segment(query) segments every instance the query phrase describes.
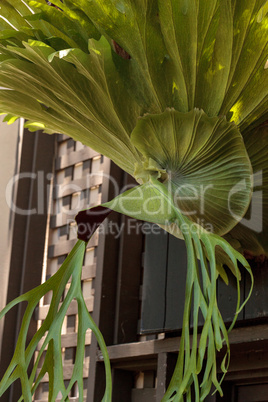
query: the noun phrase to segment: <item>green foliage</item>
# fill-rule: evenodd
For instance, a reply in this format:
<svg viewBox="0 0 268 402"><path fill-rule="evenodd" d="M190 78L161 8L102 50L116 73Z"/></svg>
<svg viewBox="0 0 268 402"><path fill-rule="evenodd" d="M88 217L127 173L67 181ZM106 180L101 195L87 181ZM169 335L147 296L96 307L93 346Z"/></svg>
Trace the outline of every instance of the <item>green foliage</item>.
<svg viewBox="0 0 268 402"><path fill-rule="evenodd" d="M268 143L268 125L266 123L255 129L245 132L244 136L245 146L251 161L254 176L253 177L253 183L255 188L252 199L252 206L254 205L254 208L249 208L244 218L252 222L254 226L250 227L243 225L243 221L238 223L228 234L229 238L235 239L239 240L241 249L247 251L253 256L263 256L268 255L268 180L268 165L267 161ZM257 223L258 229L253 223Z"/></svg>
<svg viewBox="0 0 268 402"><path fill-rule="evenodd" d="M139 116L146 112L160 113L170 106L181 112L191 111L195 107L203 109L208 116L225 115L244 129L251 123L267 119L267 86L268 74L264 67L267 57L267 43L268 19L264 12L261 21L259 16L264 2L259 0L239 2L232 0L223 1L217 0L189 2L184 0L106 1L104 6L103 1L53 1L59 8L50 7L43 1L4 0L0 13L10 22L0 19L0 42L1 48L0 85L13 91L0 90L0 111L24 117L32 123L31 127L43 128L47 132L63 132L81 141L113 159L120 166L133 175L133 165L141 162L129 138ZM125 60L110 49L114 40L131 58ZM22 105L20 101L22 96L28 101ZM50 57L55 51L59 51L55 57ZM101 42L96 40L102 34Z"/></svg>
<svg viewBox="0 0 268 402"><path fill-rule="evenodd" d="M111 67L107 66L108 72L107 77L103 68L105 52L100 53L92 40L90 55L79 49L72 49L55 54L54 49L40 41L30 41L21 48L17 47L4 49L8 57L0 64L0 85L14 90L0 90L0 109L13 115L22 115L29 120L27 127L33 130L42 129L49 133L58 132L65 132L75 139L83 142L87 145L104 154L111 157L126 171L131 172L137 160L137 152L129 140L129 136L121 122L124 116L118 116L113 106L112 91L107 91L108 79L115 80ZM122 108L121 113L128 108L127 100L125 97L125 108ZM107 46L103 39L103 50ZM20 102L23 95L24 101L23 106Z"/></svg>
<svg viewBox="0 0 268 402"><path fill-rule="evenodd" d="M212 224L214 233L221 235L230 231L244 215L248 207L251 196L251 165L240 132L233 123L228 123L224 117L209 118L204 112L196 109L187 113L180 113L174 110L168 110L161 114L147 115L139 120L132 133L131 140L145 158L145 172L137 172L136 176L141 175L146 182L151 173L148 169L148 160L154 160L160 168L164 183L173 196L176 205L182 213L195 222L202 222L202 225Z"/></svg>
<svg viewBox="0 0 268 402"><path fill-rule="evenodd" d="M218 273L226 280L225 263L237 278L238 290L237 315L239 308L239 279L238 261L251 273L247 261L229 244L234 244L241 252L248 251L254 255L267 254L267 135L265 126L258 127L268 119L268 72L265 66L268 50L267 36L268 30L267 1L261 0L136 0L62 0L54 0L52 8L44 1L2 0L0 14L0 61L0 113L7 113L6 120L11 124L19 115L28 120L27 127L32 130L41 129L48 133L59 132L64 133L106 155L127 172L136 178L140 185L107 204L108 207L131 216L157 223L172 234L185 239L188 256L188 270L182 340L177 367L164 400L180 401L184 392L190 401L190 384L194 385L196 400L203 400L210 390L212 383L221 394L220 382L216 374L216 353L226 341L227 353L222 364L223 373L227 370L229 359L228 335L217 306L216 293L216 281ZM257 233L238 223L241 218L250 216L256 193L252 192L251 170L255 173L261 170L265 173L261 188L264 194L263 232ZM191 192L194 187L205 186L203 212ZM199 341L197 334L198 314L200 310L205 322ZM20 368L16 372L26 383L22 392L29 396L30 384ZM191 307L194 315L194 330L190 347L189 320ZM51 400L56 386L62 391L62 380L56 376L56 381L52 381ZM47 362L54 354L55 337L48 345ZM205 364L203 381L199 388L197 375ZM207 223L213 227L213 234L207 230ZM206 363L203 355L208 344Z"/></svg>
<svg viewBox="0 0 268 402"><path fill-rule="evenodd" d="M83 373L86 331L90 328L96 337L103 354L106 372L106 389L103 402L111 401L111 378L109 358L103 338L87 309L81 289L81 274L86 243L79 240L59 270L43 284L10 302L0 313L0 319L13 307L17 304L26 301L27 307L24 315L13 358L5 374L0 383L0 397L13 382L20 378L22 390L22 396L20 401L32 401L32 396L46 373L49 375L49 401L54 401L61 391L63 401L68 401L68 395L73 385L77 383L79 391L79 401L83 401ZM78 324L76 356L73 373L67 389L64 384L63 375L61 340L61 330L65 316L72 299L76 300L78 311ZM26 345L26 338L31 318L39 302L49 291L53 292L52 298L46 318L28 345ZM32 371L28 378L27 370L37 347L41 343ZM66 286L70 280L70 287L62 303L60 301ZM41 357L45 355L45 359L38 374L38 369Z"/></svg>

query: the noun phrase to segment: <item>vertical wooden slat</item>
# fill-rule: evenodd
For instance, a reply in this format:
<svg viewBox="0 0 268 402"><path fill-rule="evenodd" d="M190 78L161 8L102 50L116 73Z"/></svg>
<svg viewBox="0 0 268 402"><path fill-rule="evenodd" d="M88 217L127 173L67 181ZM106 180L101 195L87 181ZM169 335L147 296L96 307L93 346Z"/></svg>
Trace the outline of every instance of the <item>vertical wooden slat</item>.
<svg viewBox="0 0 268 402"><path fill-rule="evenodd" d="M128 224L133 220L124 216L121 221L125 228L120 240L120 253L119 268L117 286L117 296L116 315L114 341L115 344L133 342L137 341L137 328L139 316L139 305L141 266L142 244L142 235L127 233Z"/></svg>
<svg viewBox="0 0 268 402"><path fill-rule="evenodd" d="M117 276L119 253L119 239L109 232L107 234L101 233L99 236L99 240L97 254L97 270L96 277L94 281L94 288L95 290L93 318L100 330L104 338L107 345L113 344L114 334L115 307L116 305L116 292ZM101 400L103 396L105 385L105 375L103 363L97 363L97 354L98 346L95 338L93 335L90 350L90 361L88 387L87 401L91 402ZM121 187L122 179L122 171L112 163L108 159L104 158L104 179L102 187L102 202L110 200L116 195L110 177ZM120 218L119 214L112 213L106 223L109 226L109 221L116 225L120 226Z"/></svg>
<svg viewBox="0 0 268 402"><path fill-rule="evenodd" d="M146 236L145 257L145 262L143 284L141 325L141 333L176 330L181 328L183 315L187 266L186 249L183 241L169 235L162 230L160 234L149 234Z"/></svg>
<svg viewBox="0 0 268 402"><path fill-rule="evenodd" d="M237 284L236 279L232 273L231 273L227 267L226 270L229 279L229 283L227 286L221 278L218 279L218 283L217 296L219 309L221 313L222 317L225 322L231 322L233 319L236 312L237 302ZM240 294L241 304L245 299L244 282L245 274L244 269L241 269ZM242 320L244 317L244 310L238 314L238 320Z"/></svg>
<svg viewBox="0 0 268 402"><path fill-rule="evenodd" d="M254 279L254 286L252 294L248 302L245 307L245 319L263 318L268 316L268 267L268 259L262 264L252 264L252 268ZM245 280L245 294L247 295L249 292L251 284L250 276L246 273Z"/></svg>
<svg viewBox="0 0 268 402"><path fill-rule="evenodd" d="M130 371L122 370L118 369L114 369L113 372L113 388L112 401L127 401L131 402L131 394L133 386L133 373Z"/></svg>
<svg viewBox="0 0 268 402"><path fill-rule="evenodd" d="M158 354L157 363L157 383L156 398L156 402L161 402L162 399L166 391L172 376L176 363L177 359L177 355L173 353L166 353L162 352Z"/></svg>
<svg viewBox="0 0 268 402"><path fill-rule="evenodd" d="M162 230L161 231L157 225L152 225L152 232L146 235L145 246L145 251L144 272L142 292L142 306L140 332L142 333L151 332L162 332L165 326L166 304L166 268L168 252L168 234ZM154 232L158 232L158 234L154 234Z"/></svg>
<svg viewBox="0 0 268 402"><path fill-rule="evenodd" d="M235 388L232 382L228 381L223 381L222 385L223 397L222 397L217 393L212 396L212 394L210 397L211 399L207 401L209 402L238 402L236 401L235 401L235 397L234 388Z"/></svg>
<svg viewBox="0 0 268 402"><path fill-rule="evenodd" d="M37 133L34 135L26 131L23 140L20 173L33 174L32 178L24 179L20 179L18 187L16 205L23 210L32 210L32 214L27 215L15 214L9 282L7 302L35 287L39 285L41 281L47 218L47 213L48 185L50 181L46 177L52 170L55 140L53 136L48 136ZM14 350L22 317L25 309L25 305L18 305L11 310L5 322L4 334L2 346L3 354L1 364L1 377L7 366L10 361ZM19 399L20 395L20 385L11 388L1 399L3 402L8 401L12 402ZM28 333L28 341L36 331L36 322L32 319Z"/></svg>
<svg viewBox="0 0 268 402"><path fill-rule="evenodd" d="M182 326L184 306L185 296L185 289L187 269L187 259L185 243L181 240L169 235L168 254L167 273L166 290L165 321L164 330L171 330L180 329ZM164 269L163 265L162 269Z"/></svg>
<svg viewBox="0 0 268 402"><path fill-rule="evenodd" d="M133 342L137 341L137 325L139 317L139 304L141 273L141 261L143 242L143 238L142 233L138 231L141 224L142 223L122 215L121 220L122 235L120 237L119 261L118 266L117 287L116 312L115 323L114 344ZM125 174L126 178L124 181L124 185L129 186L134 184L134 180Z"/></svg>

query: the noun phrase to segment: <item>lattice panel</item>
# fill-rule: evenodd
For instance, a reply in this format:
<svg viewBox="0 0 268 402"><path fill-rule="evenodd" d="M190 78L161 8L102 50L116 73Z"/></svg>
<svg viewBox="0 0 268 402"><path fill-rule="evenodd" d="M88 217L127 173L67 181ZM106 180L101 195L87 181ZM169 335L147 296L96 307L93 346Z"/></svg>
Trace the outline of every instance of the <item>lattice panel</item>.
<svg viewBox="0 0 268 402"><path fill-rule="evenodd" d="M76 214L81 210L99 204L101 200L101 193L103 178L103 160L102 156L79 142L74 141L63 135L58 135L55 159L54 185L51 203L51 215L48 242L47 261L43 278L45 280L55 273L59 268L67 255L76 243L76 225L74 219ZM68 310L62 330L62 354L64 377L67 385L71 377L74 364L77 342L77 303L73 301ZM98 234L96 233L89 242L85 255L82 274L82 287L85 300L89 312L93 312L94 296L93 280L96 275L96 249L98 245ZM86 399L87 381L89 369L89 354L91 339L91 333L89 330L86 337L86 347L84 365L84 399ZM35 401L48 401L48 377L45 376L35 395ZM39 307L37 319L41 322L45 319L48 310L52 295L48 293L43 299ZM70 400L78 402L78 390L74 387L70 395ZM67 284L66 293L68 289Z"/></svg>

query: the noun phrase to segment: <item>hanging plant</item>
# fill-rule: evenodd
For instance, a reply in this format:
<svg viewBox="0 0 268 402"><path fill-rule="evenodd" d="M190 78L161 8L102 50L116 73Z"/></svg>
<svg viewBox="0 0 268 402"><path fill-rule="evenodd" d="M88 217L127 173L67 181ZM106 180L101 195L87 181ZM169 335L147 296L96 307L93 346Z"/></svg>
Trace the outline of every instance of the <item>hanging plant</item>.
<svg viewBox="0 0 268 402"><path fill-rule="evenodd" d="M111 401L111 378L107 353L102 337L86 310L77 279L81 276L82 257L87 242L92 234L79 232L79 225L93 219L100 221L112 210L157 224L175 236L185 240L188 259L184 314L179 356L172 380L162 401L181 401L185 394L190 401L192 391L197 401L205 399L213 384L222 396L221 382L216 369L216 352L227 346L221 365L223 376L227 372L230 356L228 335L241 308L239 287L240 275L238 262L247 270L253 280L250 267L243 254L256 258L266 258L268 254L267 124L268 84L267 60L268 2L263 0L198 0L194 1L182 0L90 0L37 1L21 0L1 0L0 17L0 111L6 115L5 121L12 123L18 117L26 118L29 131L42 130L49 134L60 132L80 141L110 158L137 181L137 186L97 209L94 214L84 211L78 214L78 243L59 271L49 281L9 304L2 312L1 317L16 303L26 300L28 304L13 360L0 384L0 395L19 377L22 385L22 400L30 400L43 375L48 371L50 382L49 400L54 401L58 391L66 401L70 387L77 380L82 402L82 360L85 330L90 327L96 335L104 355L107 385L103 401ZM64 387L60 354L60 336L63 317L73 297L78 303L80 353L75 360L75 370L68 389ZM230 269L237 279L237 307L232 325L227 330L217 305L216 285L219 274L227 282L226 269ZM30 318L40 299L50 289L54 294L47 318L25 351L26 335ZM45 333L45 339L37 361L48 345L45 361L36 379L37 362L28 377L27 368L36 346ZM263 209L262 229L245 224L256 212L256 198ZM71 286L63 305L58 309L61 294L71 276ZM204 319L203 329L198 335L198 317L201 312ZM193 333L190 341L190 314L193 310ZM260 170L263 176L260 184L258 177Z"/></svg>

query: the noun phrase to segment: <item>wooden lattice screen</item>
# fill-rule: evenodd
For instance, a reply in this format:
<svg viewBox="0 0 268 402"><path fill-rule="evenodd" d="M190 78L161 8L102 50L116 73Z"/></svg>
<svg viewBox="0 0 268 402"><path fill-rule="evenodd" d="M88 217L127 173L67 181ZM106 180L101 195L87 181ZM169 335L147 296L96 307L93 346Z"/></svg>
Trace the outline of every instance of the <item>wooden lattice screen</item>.
<svg viewBox="0 0 268 402"><path fill-rule="evenodd" d="M57 271L67 255L73 247L76 241L76 228L74 218L78 211L100 203L103 178L102 173L103 160L102 156L80 143L59 134L57 138L53 192L51 198L50 221L48 237L47 258L44 265L43 281L47 279ZM68 310L62 330L62 354L64 378L67 384L72 374L77 342L77 303L73 301ZM89 312L93 312L94 296L94 290L92 286L92 281L96 274L96 249L98 245L98 234L96 233L89 242L85 255L82 274L82 287L84 296ZM91 341L91 334L89 330L86 337L86 345L84 365L84 396L86 399L87 382L89 367L89 349ZM45 376L35 395L35 401L48 401L48 376ZM42 300L38 309L36 318L42 322L46 316L52 295L48 293ZM71 400L77 401L78 391L74 386L71 393Z"/></svg>

